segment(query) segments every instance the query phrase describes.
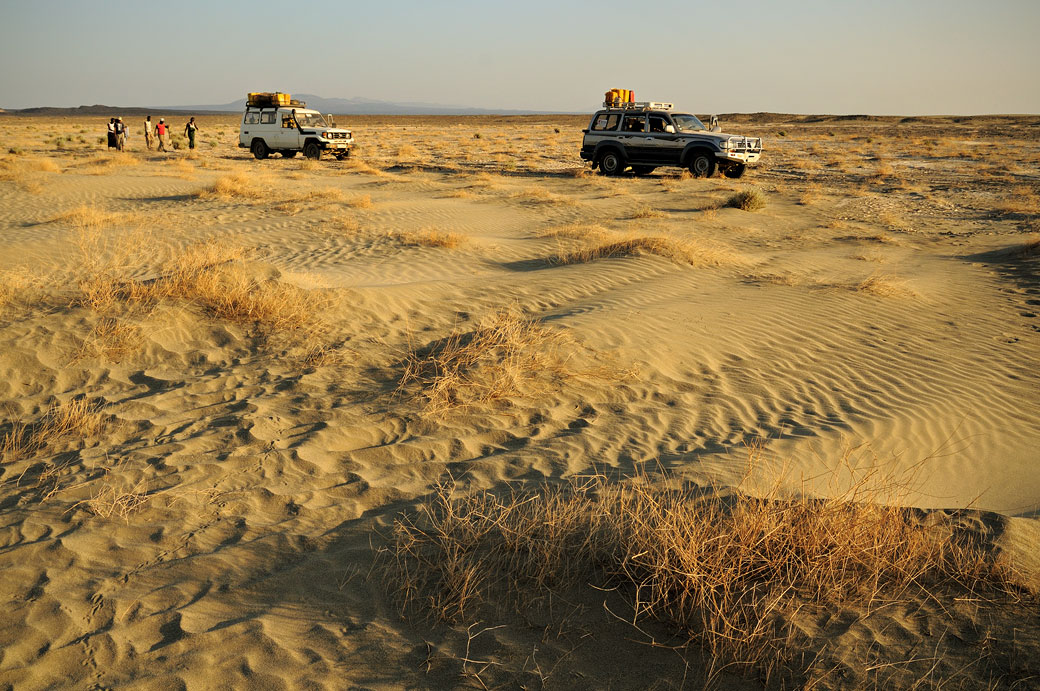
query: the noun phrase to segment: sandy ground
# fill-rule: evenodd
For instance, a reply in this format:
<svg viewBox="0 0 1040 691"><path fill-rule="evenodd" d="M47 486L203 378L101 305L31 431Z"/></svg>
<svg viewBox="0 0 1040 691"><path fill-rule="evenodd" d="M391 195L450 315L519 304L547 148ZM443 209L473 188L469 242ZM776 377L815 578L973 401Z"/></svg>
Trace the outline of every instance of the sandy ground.
<svg viewBox="0 0 1040 691"><path fill-rule="evenodd" d="M640 471L701 485L756 487L780 477L787 492L833 493L848 468L878 467L894 482L881 498L963 520L1011 560L1026 590L1040 584L1040 254L1040 130L1037 118L851 119L759 115L722 122L727 131L765 137L764 162L741 180L689 178L670 168L642 177L606 178L585 172L577 155L584 118L338 118L360 141L351 161L253 160L237 144L237 120L202 116L199 149L154 153L132 136L127 153L108 153L99 142L106 120L0 117L0 521L0 688L681 688L701 688L699 656L654 646L603 607L602 592L539 620L440 624L403 619L390 601L375 557L393 520L451 477L464 492L561 480L597 471L621 478ZM807 626L846 671L822 687L910 686L894 669L943 688L1037 688L1040 670L1036 603L1002 605L983 617L977 603L938 601L867 614L870 607ZM401 382L409 357L505 308L567 335L574 375L441 413ZM219 246L242 279L283 290L274 317L241 315L191 291L149 302L86 298L89 280L153 282L202 241ZM636 253L566 264L558 258L605 239L660 237L682 243L682 258ZM730 196L753 187L765 197L765 208L753 212L725 206ZM760 688L756 679L723 676L725 688ZM55 421L77 401L83 406L65 427ZM759 449L748 477L748 446Z"/></svg>

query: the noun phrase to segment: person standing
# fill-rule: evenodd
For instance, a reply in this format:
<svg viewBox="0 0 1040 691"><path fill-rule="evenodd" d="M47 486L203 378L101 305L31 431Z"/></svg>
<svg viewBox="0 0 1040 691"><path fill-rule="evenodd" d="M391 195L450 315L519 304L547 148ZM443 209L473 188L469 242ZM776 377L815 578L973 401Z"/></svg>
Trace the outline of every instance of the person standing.
<svg viewBox="0 0 1040 691"><path fill-rule="evenodd" d="M154 137L153 131L154 126L151 120L151 116L148 114L144 123L144 135L147 149L151 151Z"/></svg>
<svg viewBox="0 0 1040 691"><path fill-rule="evenodd" d="M127 134L125 125L120 117L116 117L115 124L116 147L119 152L124 150Z"/></svg>
<svg viewBox="0 0 1040 691"><path fill-rule="evenodd" d="M168 128L165 124L164 119L160 118L159 122L156 126L157 147L157 151L166 152L165 143L165 138Z"/></svg>
<svg viewBox="0 0 1040 691"><path fill-rule="evenodd" d="M185 128L185 134L188 139L189 149L192 150L195 148L195 137L199 129L195 122L195 118L191 117Z"/></svg>
<svg viewBox="0 0 1040 691"><path fill-rule="evenodd" d="M115 123L115 119L114 117L109 120L108 127L107 136L108 148L111 149L116 147Z"/></svg>

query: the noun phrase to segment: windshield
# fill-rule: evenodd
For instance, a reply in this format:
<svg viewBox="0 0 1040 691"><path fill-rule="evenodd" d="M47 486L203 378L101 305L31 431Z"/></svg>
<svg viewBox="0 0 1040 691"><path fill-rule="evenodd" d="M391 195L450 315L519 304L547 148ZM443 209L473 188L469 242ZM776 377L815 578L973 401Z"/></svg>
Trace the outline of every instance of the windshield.
<svg viewBox="0 0 1040 691"><path fill-rule="evenodd" d="M690 114L673 114L672 119L679 131L702 131L707 129L703 123L695 116Z"/></svg>
<svg viewBox="0 0 1040 691"><path fill-rule="evenodd" d="M301 112L297 111L296 115L296 119L300 127L326 127L328 126L321 114L314 112Z"/></svg>

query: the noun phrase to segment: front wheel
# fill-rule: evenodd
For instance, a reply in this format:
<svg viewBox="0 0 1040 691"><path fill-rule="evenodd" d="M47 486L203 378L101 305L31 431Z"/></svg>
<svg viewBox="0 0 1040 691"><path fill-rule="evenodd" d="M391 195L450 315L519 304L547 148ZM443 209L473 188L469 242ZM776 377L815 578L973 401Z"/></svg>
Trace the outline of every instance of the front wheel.
<svg viewBox="0 0 1040 691"><path fill-rule="evenodd" d="M321 148L316 142L308 142L303 149L304 156L309 159L319 160L321 156Z"/></svg>
<svg viewBox="0 0 1040 691"><path fill-rule="evenodd" d="M599 166L601 171L604 175L613 176L620 175L624 168L624 162L620 154L613 150L608 150L601 155L599 161Z"/></svg>
<svg viewBox="0 0 1040 691"><path fill-rule="evenodd" d="M714 155L709 152L702 151L698 151L693 153L689 161L689 170L694 177L710 177L716 172L716 161Z"/></svg>
<svg viewBox="0 0 1040 691"><path fill-rule="evenodd" d="M740 178L745 174L747 167L744 163L729 165L723 171L724 177L736 179Z"/></svg>
<svg viewBox="0 0 1040 691"><path fill-rule="evenodd" d="M252 142L250 149L251 152L257 160L262 160L267 158L269 154L269 150L266 144L263 140L257 139Z"/></svg>

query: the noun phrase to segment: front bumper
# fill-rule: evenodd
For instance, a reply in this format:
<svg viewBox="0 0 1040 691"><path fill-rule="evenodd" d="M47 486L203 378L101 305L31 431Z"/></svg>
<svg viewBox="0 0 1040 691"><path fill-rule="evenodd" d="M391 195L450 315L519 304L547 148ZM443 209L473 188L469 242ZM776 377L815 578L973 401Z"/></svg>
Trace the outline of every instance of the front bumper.
<svg viewBox="0 0 1040 691"><path fill-rule="evenodd" d="M724 150L715 155L719 160L749 164L757 162L761 156L761 151L750 151L728 150Z"/></svg>

